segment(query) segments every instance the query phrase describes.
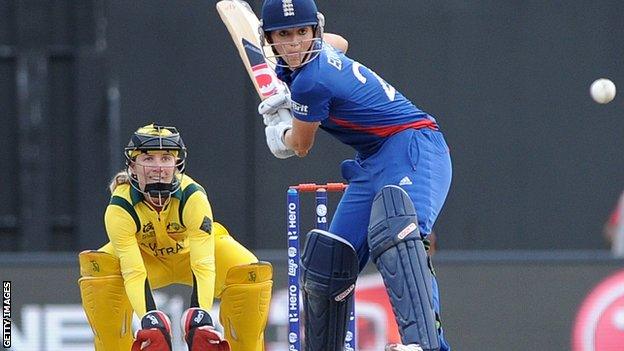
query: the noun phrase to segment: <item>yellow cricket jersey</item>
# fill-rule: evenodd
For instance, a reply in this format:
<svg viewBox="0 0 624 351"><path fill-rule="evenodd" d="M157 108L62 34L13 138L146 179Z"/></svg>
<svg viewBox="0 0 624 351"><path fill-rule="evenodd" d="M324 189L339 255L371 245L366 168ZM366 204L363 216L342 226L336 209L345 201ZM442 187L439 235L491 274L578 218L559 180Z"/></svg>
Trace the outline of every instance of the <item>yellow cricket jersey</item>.
<svg viewBox="0 0 624 351"><path fill-rule="evenodd" d="M146 313L153 303L150 288L154 289L174 283L195 285L199 307L209 310L212 306L215 288L215 241L212 228L212 211L204 189L186 174L181 179L181 188L173 194L168 204L159 213L143 201L143 195L129 184L121 184L115 189L105 213L105 224L110 243L100 249L118 257L127 295L136 314L140 317Z"/></svg>

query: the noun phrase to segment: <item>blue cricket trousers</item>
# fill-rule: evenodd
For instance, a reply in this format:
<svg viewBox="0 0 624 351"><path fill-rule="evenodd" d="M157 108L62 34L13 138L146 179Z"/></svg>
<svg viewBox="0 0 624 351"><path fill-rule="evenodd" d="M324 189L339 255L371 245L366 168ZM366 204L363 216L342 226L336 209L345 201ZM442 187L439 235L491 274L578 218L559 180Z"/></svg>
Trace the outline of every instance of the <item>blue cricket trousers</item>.
<svg viewBox="0 0 624 351"><path fill-rule="evenodd" d="M329 231L346 239L353 245L358 254L361 270L369 259L369 247L367 241L367 234L372 202L378 191L385 185L399 185L408 193L415 206L420 231L423 236L429 235L447 196L451 180L452 170L449 149L441 132L428 129L408 129L389 137L376 153L363 160L344 160L341 165L343 177L349 182L349 186L337 207ZM439 316L440 309L438 285L434 277L433 286L434 307ZM441 350L448 351L450 348L441 333Z"/></svg>

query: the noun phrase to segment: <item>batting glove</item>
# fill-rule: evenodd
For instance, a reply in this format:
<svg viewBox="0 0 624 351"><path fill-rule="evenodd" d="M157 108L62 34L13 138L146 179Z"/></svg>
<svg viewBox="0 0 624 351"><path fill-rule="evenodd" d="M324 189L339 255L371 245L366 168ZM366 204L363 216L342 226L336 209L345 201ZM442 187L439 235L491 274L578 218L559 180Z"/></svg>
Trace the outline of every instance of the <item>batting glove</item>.
<svg viewBox="0 0 624 351"><path fill-rule="evenodd" d="M268 114L263 114L263 121L266 126L273 126L283 122L288 123L292 123L293 116L291 110L283 108L274 113Z"/></svg>
<svg viewBox="0 0 624 351"><path fill-rule="evenodd" d="M265 131L266 141L269 148L272 154L276 157L281 159L285 159L295 155L294 151L287 148L284 142L284 135L286 131L292 128L292 121L288 122L281 122L276 125L270 126L265 127Z"/></svg>
<svg viewBox="0 0 624 351"><path fill-rule="evenodd" d="M183 337L188 346L189 351L230 351L230 347L228 343L219 332L214 329L213 322L208 312L200 308L189 308L184 313L181 320L183 333Z"/></svg>
<svg viewBox="0 0 624 351"><path fill-rule="evenodd" d="M258 107L258 111L260 115L268 114L272 114L276 113L281 109L290 109L291 105L291 96L289 91L286 89L281 91L280 91L269 97L260 103Z"/></svg>

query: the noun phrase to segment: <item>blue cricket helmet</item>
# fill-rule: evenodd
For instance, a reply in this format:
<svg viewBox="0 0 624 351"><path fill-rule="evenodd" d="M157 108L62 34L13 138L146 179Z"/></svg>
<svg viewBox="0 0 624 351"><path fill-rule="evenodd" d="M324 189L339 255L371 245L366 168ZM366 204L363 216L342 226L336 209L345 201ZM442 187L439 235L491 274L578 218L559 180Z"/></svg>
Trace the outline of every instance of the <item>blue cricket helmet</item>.
<svg viewBox="0 0 624 351"><path fill-rule="evenodd" d="M262 20L261 24L263 32L266 32L288 28L310 26L319 26L319 19L317 7L314 0L265 0L263 4L261 14Z"/></svg>

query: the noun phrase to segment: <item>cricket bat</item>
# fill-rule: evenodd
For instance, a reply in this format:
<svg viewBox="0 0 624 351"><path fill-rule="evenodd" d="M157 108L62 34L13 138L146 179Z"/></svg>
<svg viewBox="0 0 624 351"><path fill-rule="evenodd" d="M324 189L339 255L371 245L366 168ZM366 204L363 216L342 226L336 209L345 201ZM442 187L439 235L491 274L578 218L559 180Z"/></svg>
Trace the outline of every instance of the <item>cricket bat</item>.
<svg viewBox="0 0 624 351"><path fill-rule="evenodd" d="M274 65L266 60L262 50L270 50L270 48L261 46L259 27L261 23L247 2L240 0L222 0L216 3L217 10L222 20L226 26L238 50L240 56L259 97L263 100L281 90L286 88L284 83L277 78Z"/></svg>

